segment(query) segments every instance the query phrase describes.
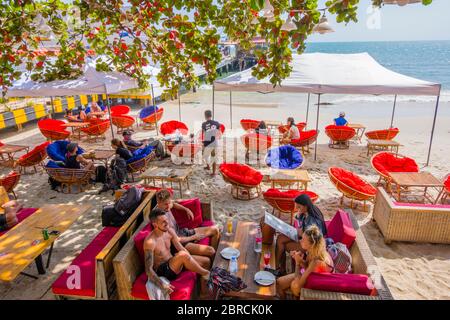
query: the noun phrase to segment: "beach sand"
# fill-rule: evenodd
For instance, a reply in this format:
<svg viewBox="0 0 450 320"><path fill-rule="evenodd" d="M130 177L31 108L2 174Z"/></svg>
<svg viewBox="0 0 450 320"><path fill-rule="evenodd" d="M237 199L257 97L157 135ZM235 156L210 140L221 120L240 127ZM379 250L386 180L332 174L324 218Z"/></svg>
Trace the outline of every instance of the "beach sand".
<svg viewBox="0 0 450 320"><path fill-rule="evenodd" d="M53 299L50 286L58 276L101 229L101 207L113 201L110 193L97 195L100 185L79 194L64 194L51 191L47 181L48 175L42 172L23 176L16 190L19 200L29 207L39 207L47 203L92 204L92 209L82 217L56 241L51 264L46 275L40 276L38 281L21 275L11 284L0 284L0 299ZM405 243L396 242L386 246L375 222L371 221L371 212L363 212L360 205L355 213L383 275L396 299L450 299L450 245ZM323 128L341 111L345 111L350 122L364 124L370 130L387 128L390 123L392 104L388 101L368 101L346 100L341 97L325 97L321 101L336 104L321 106L319 127L321 131L318 148L318 158L315 162L313 154L307 155L304 167L309 173L312 180L307 188L319 194L318 206L322 209L327 218L331 218L339 207L340 195L328 179L327 170L329 166L340 166L351 170L375 184L378 178L372 168L366 155L365 138L362 144L352 143L349 150L336 150L328 148ZM230 130L229 109L229 93L216 93L215 118L226 126L227 157L233 159L233 139L243 134L238 119L247 118L284 121L289 116L294 116L297 121L305 121L306 95L272 95L233 93L233 130ZM192 189L184 194L184 198L197 197L214 201L214 217L219 223L223 222L226 214L232 212L237 214L238 219L259 221L265 210L270 208L262 198L249 201L234 200L231 196L230 187L219 175L213 178L200 165L196 165L190 181ZM400 152L416 159L421 167L425 165L434 108L434 101L400 101L397 106L395 124L401 131L397 139L402 145ZM425 169L440 178L450 172L450 165L448 152L450 133L450 102L444 101L440 107L431 157L431 165ZM199 130L204 110L211 108L212 97L211 90L200 90L195 94L189 93L182 96L182 119L194 133ZM38 130L30 128L21 133L1 138L3 142L34 146L45 140ZM164 103L165 112L163 120L178 119L178 100ZM81 146L91 148L109 148L110 132L107 141L90 144L81 141ZM316 108L311 101L308 129L316 125ZM154 132L144 131L139 127L136 138L155 136ZM243 163L244 148L238 140L238 160ZM173 166L170 159L154 163L159 166ZM34 264L24 270L29 273L36 273ZM10 170L2 167L0 173L5 174ZM137 114L138 109L133 109L133 113Z"/></svg>

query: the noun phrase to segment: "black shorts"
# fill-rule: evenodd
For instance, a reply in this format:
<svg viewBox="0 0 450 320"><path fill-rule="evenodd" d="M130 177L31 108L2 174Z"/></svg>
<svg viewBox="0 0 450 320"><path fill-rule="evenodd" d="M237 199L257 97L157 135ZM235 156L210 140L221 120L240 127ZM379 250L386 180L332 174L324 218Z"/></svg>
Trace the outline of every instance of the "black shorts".
<svg viewBox="0 0 450 320"><path fill-rule="evenodd" d="M169 264L170 258L169 260L159 265L159 266L156 271L156 272L158 276L164 277L171 281L176 279L177 278L177 274L170 268Z"/></svg>
<svg viewBox="0 0 450 320"><path fill-rule="evenodd" d="M178 230L178 236L183 237L189 237L195 235L195 229L194 229L183 228Z"/></svg>
<svg viewBox="0 0 450 320"><path fill-rule="evenodd" d="M4 231L8 229L8 227L6 218L6 214L0 214L0 231Z"/></svg>

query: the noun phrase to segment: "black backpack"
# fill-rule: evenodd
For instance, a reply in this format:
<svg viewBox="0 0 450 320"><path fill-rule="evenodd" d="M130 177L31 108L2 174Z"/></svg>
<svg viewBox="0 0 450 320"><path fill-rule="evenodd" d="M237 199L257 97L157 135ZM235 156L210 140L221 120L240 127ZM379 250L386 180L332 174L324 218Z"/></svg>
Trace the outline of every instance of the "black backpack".
<svg viewBox="0 0 450 320"><path fill-rule="evenodd" d="M142 197L143 189L138 188L134 186L129 189L125 191L122 195L117 201L114 206L114 208L119 215L124 216L125 216L132 213L138 206L141 201Z"/></svg>

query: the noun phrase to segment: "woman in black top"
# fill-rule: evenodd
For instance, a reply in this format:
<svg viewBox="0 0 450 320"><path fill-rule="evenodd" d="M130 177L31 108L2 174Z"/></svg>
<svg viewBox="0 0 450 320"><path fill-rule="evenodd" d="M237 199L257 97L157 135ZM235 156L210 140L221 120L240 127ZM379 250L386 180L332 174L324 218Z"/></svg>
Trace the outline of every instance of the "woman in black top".
<svg viewBox="0 0 450 320"><path fill-rule="evenodd" d="M67 152L65 162L65 166L66 168L75 169L81 169L81 165L83 165L83 168L88 169L92 168L94 165L94 163L87 160L81 155L77 155L78 148L78 144L76 143L70 143L67 147Z"/></svg>
<svg viewBox="0 0 450 320"><path fill-rule="evenodd" d="M113 149L115 149L117 155L124 159L125 161L129 160L133 156L131 152L130 152L122 141L116 138L114 138L113 140L112 138L111 145Z"/></svg>
<svg viewBox="0 0 450 320"><path fill-rule="evenodd" d="M295 206L298 213L296 217L299 224L298 229L298 235L300 240L305 230L312 225L316 225L321 233L325 236L327 232L323 214L318 207L313 204L311 199L307 194L302 194L295 198ZM299 251L303 250L299 242L294 241L282 234L277 237L276 244L276 260L277 266L282 274L285 274L286 258L285 252L295 251Z"/></svg>

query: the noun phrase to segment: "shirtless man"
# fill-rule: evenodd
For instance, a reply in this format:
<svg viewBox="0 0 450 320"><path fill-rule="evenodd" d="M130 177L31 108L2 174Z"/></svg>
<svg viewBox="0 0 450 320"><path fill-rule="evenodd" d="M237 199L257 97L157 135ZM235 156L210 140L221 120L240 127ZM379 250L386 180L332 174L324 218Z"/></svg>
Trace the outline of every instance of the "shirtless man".
<svg viewBox="0 0 450 320"><path fill-rule="evenodd" d="M220 236L219 230L216 226L204 227L200 227L193 229L180 229L171 211L172 208L184 211L191 221L194 217L194 216L191 210L175 202L167 189L162 189L156 193L157 208L164 210L167 214L171 228L173 228L178 236L181 242L190 254L197 256L205 256L213 260L215 253L215 248L217 247ZM206 237L211 237L211 244L210 246L193 243Z"/></svg>
<svg viewBox="0 0 450 320"><path fill-rule="evenodd" d="M184 269L198 273L206 280L209 278L210 272L202 267L189 253L181 244L178 237L175 232L170 226L168 217L165 211L157 208L150 213L150 220L154 228L151 233L147 236L144 242L145 270L149 281L151 281L169 295L174 290L173 286L162 281L159 277L165 277L170 281L175 280L179 273ZM171 252L171 247L178 251L173 255Z"/></svg>

